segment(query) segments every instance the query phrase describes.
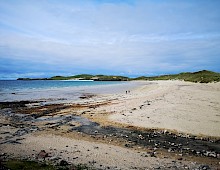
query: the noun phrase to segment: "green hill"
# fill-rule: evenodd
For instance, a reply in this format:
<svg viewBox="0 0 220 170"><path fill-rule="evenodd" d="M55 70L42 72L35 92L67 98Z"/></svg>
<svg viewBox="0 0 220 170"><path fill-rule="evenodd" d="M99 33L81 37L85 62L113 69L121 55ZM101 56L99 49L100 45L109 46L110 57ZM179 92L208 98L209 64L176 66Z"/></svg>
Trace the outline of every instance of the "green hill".
<svg viewBox="0 0 220 170"><path fill-rule="evenodd" d="M120 81L139 80L147 80L151 81L156 80L182 80L186 81L204 83L215 82L219 82L220 80L220 73L212 72L213 71L201 70L203 71L193 72L187 72L176 74L165 75L150 77L143 76L135 78L130 78L122 76L106 75L97 75L83 74L71 76L56 76L49 78L29 79L31 78L18 78L18 80L69 80L74 79L85 80L104 81Z"/></svg>
<svg viewBox="0 0 220 170"><path fill-rule="evenodd" d="M66 80L75 79L79 79L80 78L81 79L88 80L92 78L93 76L94 75L86 74L79 74L81 75L69 76L64 77L66 76L55 76L47 79L50 80Z"/></svg>
<svg viewBox="0 0 220 170"><path fill-rule="evenodd" d="M102 81L126 81L130 79L128 77L118 76L101 75L95 75L85 74L82 74L78 75L65 77L63 76L55 76L47 79L50 80L69 80L74 79L87 80Z"/></svg>
<svg viewBox="0 0 220 170"><path fill-rule="evenodd" d="M142 76L142 77L135 78L135 80L168 80L181 80L193 82L205 83L214 82L219 82L220 80L220 73L212 72L213 71L201 70L203 71L193 72L186 72L177 74L165 75L150 77L146 77Z"/></svg>

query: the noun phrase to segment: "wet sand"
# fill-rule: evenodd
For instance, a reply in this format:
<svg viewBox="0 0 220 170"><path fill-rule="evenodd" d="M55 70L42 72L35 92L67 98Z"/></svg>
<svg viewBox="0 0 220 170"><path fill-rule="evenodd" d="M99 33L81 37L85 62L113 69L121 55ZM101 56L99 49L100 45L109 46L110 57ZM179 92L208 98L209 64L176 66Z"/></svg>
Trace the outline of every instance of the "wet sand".
<svg viewBox="0 0 220 170"><path fill-rule="evenodd" d="M64 160L72 164L85 164L90 167L104 169L194 169L209 168L218 169L220 156L219 112L220 83L199 84L177 81L156 81L154 82L141 82L139 87L125 88L119 92L102 93L83 91L79 99L66 102L57 103L50 100L40 101L41 100L31 101L1 102L0 123L0 148L2 153L1 158L6 159L16 158L42 161L38 156L42 149L50 156L44 158L46 161L58 165L60 161ZM126 94L125 91L131 91Z"/></svg>

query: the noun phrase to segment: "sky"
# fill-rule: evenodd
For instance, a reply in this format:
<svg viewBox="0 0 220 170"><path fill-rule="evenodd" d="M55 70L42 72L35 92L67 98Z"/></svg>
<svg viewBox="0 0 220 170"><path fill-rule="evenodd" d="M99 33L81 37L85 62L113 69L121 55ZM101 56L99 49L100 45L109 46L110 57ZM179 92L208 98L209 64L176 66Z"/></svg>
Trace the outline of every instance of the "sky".
<svg viewBox="0 0 220 170"><path fill-rule="evenodd" d="M66 76L85 73L92 74L98 74L119 75L132 77L139 76L148 76L205 70L203 69L220 72L220 0L214 0L210 1L206 0L156 0L0 0L0 79L14 79L20 77L49 77L57 75L64 75Z"/></svg>

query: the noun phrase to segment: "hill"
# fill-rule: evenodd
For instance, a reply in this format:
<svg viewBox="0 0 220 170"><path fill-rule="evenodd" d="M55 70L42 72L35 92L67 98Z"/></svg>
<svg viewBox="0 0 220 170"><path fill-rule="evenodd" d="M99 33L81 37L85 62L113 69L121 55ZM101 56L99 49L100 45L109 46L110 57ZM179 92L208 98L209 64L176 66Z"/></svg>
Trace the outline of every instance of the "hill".
<svg viewBox="0 0 220 170"><path fill-rule="evenodd" d="M165 75L150 77L146 77L144 76L133 79L136 80L151 80L149 81L158 80L181 80L193 82L205 83L214 82L219 82L220 80L220 73L218 73L206 70L201 70L203 71L193 72L186 72L177 74Z"/></svg>
<svg viewBox="0 0 220 170"><path fill-rule="evenodd" d="M102 75L97 75L83 74L79 74L81 75L67 76L54 76L50 78L33 78L35 79L27 78L19 78L16 80L86 80L103 81L126 81L131 80L127 77L121 76Z"/></svg>
<svg viewBox="0 0 220 170"><path fill-rule="evenodd" d="M82 74L71 76L54 76L50 78L41 78L37 79L25 78L19 78L16 80L85 80L104 81L121 81L140 80L147 80L151 81L156 80L182 80L186 81L204 83L215 82L219 82L220 80L220 73L218 73L206 70L201 70L203 71L193 72L185 72L177 74L163 75L159 76L149 77L143 76L135 78L131 78L122 76L102 75L98 75Z"/></svg>
<svg viewBox="0 0 220 170"><path fill-rule="evenodd" d="M79 74L81 75L69 76L64 77L66 76L55 76L47 79L50 80L68 80L75 79L90 80L93 76L94 75L86 74Z"/></svg>

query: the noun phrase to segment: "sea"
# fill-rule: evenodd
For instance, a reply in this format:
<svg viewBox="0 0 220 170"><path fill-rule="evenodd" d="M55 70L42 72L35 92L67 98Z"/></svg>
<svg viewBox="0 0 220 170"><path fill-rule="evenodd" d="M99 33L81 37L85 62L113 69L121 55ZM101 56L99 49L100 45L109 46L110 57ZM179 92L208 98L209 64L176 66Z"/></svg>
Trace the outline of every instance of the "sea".
<svg viewBox="0 0 220 170"><path fill-rule="evenodd" d="M102 94L123 93L136 87L141 84L136 82L114 81L70 81L48 80L33 80L29 81L19 80L0 80L0 102L12 101L33 100L41 100L57 102L61 102L74 101L84 94L95 94L99 95Z"/></svg>
<svg viewBox="0 0 220 170"><path fill-rule="evenodd" d="M14 91L12 92L27 90L34 90L39 89L37 90L48 89L55 89L72 87L89 86L108 85L123 84L126 82L118 81L102 81L78 80L80 81L72 80L33 80L29 81L23 80L0 80L0 91Z"/></svg>

